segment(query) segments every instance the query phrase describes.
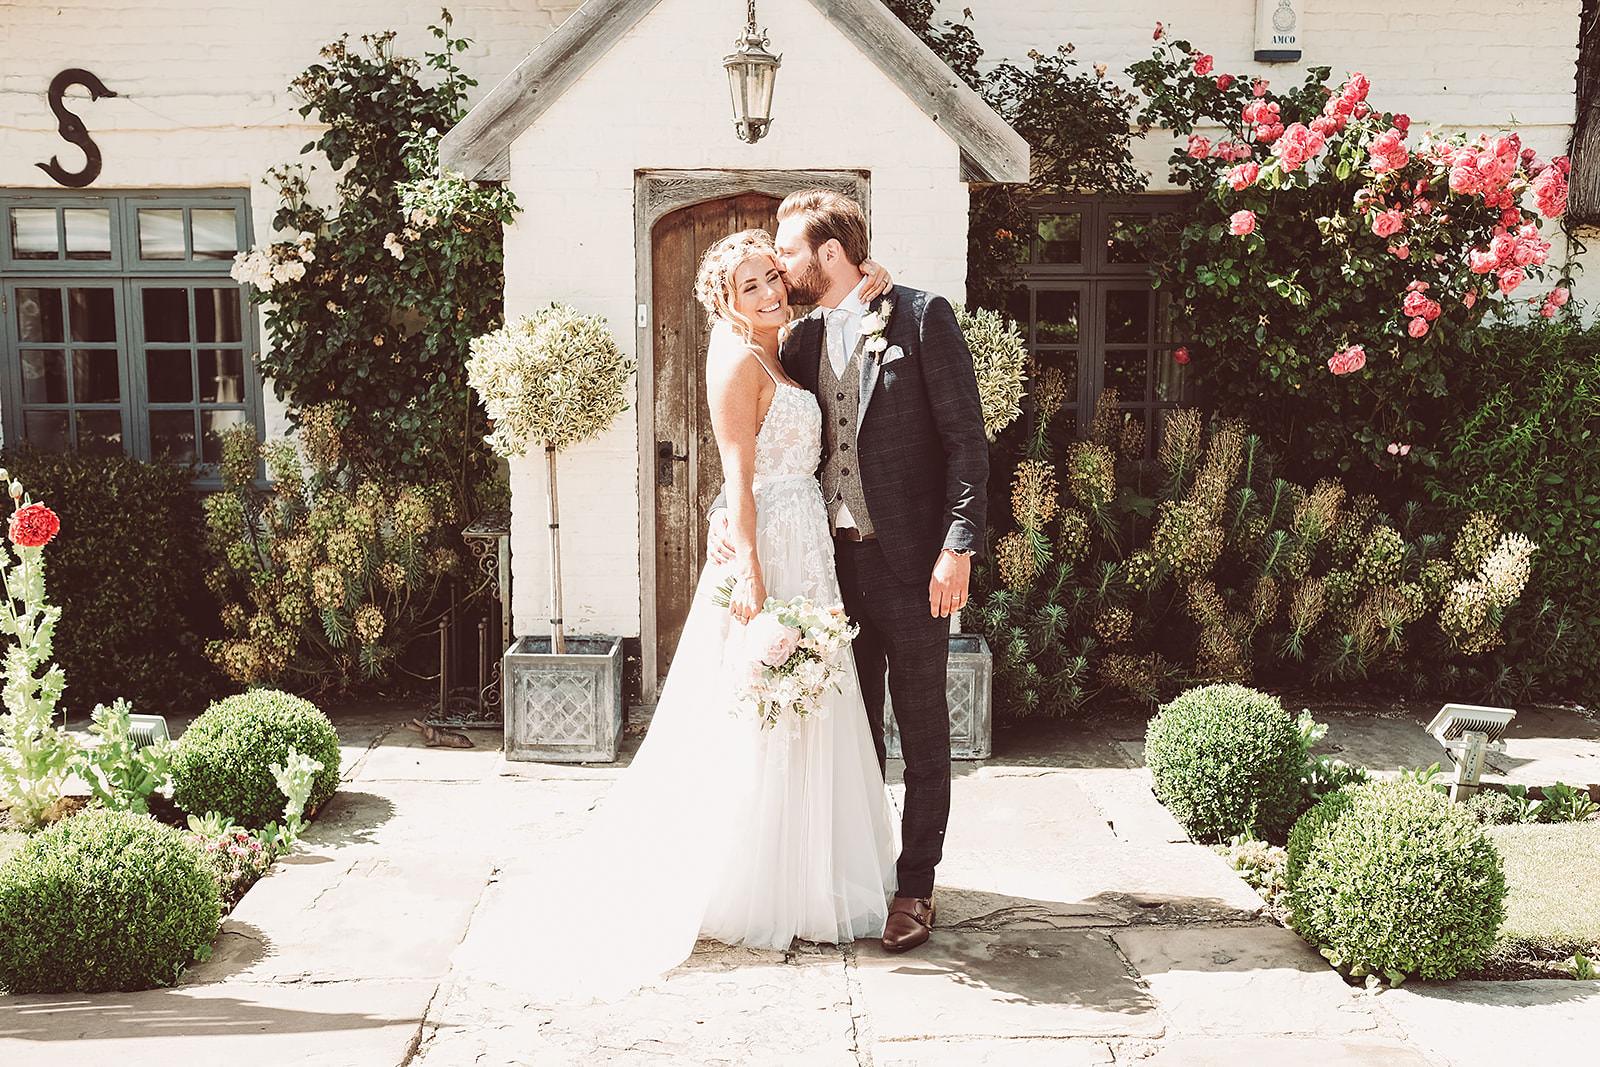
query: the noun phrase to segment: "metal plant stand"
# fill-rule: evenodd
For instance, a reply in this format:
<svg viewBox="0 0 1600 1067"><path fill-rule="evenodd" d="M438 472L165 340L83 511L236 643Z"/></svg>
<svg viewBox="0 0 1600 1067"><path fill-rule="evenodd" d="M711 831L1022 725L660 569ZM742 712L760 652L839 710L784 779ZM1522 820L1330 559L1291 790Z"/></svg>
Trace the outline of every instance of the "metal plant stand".
<svg viewBox="0 0 1600 1067"><path fill-rule="evenodd" d="M488 618L477 623L477 684L463 691L450 685L449 674L452 620L440 622L440 697L435 716L429 720L431 725L464 728L503 729L502 698L502 657L513 641L511 611L510 512L503 510L485 513L461 532L475 563L477 579L467 598L486 592L490 603Z"/></svg>

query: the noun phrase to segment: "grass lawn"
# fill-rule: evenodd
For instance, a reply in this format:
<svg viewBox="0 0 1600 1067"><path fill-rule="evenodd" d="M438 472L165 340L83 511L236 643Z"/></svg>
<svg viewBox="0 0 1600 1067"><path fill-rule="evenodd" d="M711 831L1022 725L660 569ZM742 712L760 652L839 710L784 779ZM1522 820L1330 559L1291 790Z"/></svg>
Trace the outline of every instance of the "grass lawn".
<svg viewBox="0 0 1600 1067"><path fill-rule="evenodd" d="M1578 950L1594 959L1600 944L1600 820L1577 823L1494 826L1488 829L1503 858L1508 886L1507 916L1495 955L1505 961L1565 960Z"/></svg>

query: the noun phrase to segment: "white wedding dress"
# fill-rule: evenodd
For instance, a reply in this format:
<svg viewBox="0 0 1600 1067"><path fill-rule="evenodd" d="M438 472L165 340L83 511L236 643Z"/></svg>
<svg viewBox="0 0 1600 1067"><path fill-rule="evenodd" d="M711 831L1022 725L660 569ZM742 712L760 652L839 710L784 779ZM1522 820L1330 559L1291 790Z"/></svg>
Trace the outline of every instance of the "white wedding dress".
<svg viewBox="0 0 1600 1067"><path fill-rule="evenodd" d="M649 730L630 766L601 802L592 822L575 841L556 847L535 888L526 973L530 984L558 997L610 997L625 993L682 963L700 937L758 949L786 950L795 939L837 943L881 934L894 881L895 833L853 661L845 651L840 689L829 694L821 713L763 730L753 715L734 712L728 667L740 655L738 625L711 598L727 571L708 564L699 585ZM824 501L814 474L820 459L821 414L813 394L780 381L756 440L757 548L769 596L785 600L801 595L826 606L841 603Z"/></svg>

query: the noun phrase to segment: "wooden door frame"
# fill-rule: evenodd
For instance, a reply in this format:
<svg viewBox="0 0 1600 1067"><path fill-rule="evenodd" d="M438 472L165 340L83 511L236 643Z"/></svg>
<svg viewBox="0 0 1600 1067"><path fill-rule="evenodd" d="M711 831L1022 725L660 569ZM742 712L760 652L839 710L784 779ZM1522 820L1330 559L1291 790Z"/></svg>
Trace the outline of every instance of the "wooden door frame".
<svg viewBox="0 0 1600 1067"><path fill-rule="evenodd" d="M635 173L636 341L638 390L637 401L640 550L641 702L654 705L659 687L656 624L655 403L653 292L653 228L662 218L685 207L748 193L760 193L781 198L801 189L819 186L839 190L855 197L871 222L870 172L862 170L642 170Z"/></svg>

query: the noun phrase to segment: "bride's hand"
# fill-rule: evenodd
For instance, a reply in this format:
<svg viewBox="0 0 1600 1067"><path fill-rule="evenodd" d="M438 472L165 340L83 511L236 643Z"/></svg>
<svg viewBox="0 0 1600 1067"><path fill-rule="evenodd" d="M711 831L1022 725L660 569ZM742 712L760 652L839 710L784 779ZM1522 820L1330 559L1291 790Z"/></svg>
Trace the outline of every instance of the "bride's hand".
<svg viewBox="0 0 1600 1067"><path fill-rule="evenodd" d="M764 582L759 574L747 574L736 579L730 598L729 613L742 624L746 624L761 611L767 598Z"/></svg>
<svg viewBox="0 0 1600 1067"><path fill-rule="evenodd" d="M862 294L864 301L870 301L887 292L892 288L893 279L887 269L869 258L860 265L860 269L867 282Z"/></svg>

